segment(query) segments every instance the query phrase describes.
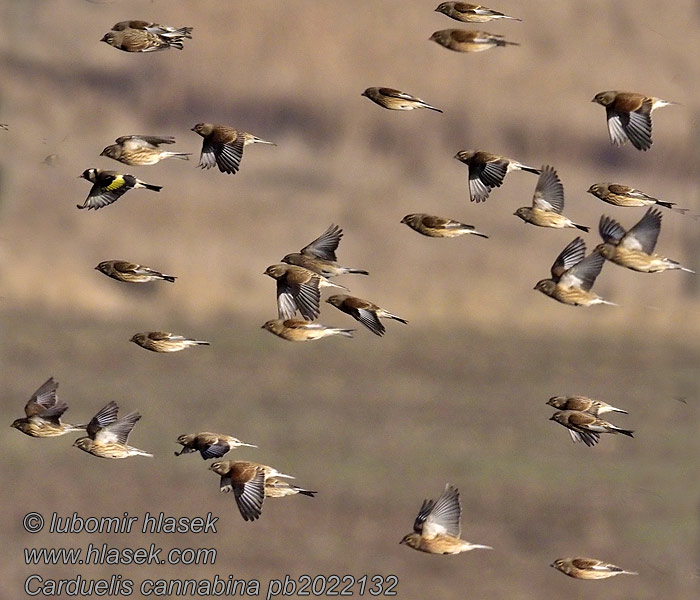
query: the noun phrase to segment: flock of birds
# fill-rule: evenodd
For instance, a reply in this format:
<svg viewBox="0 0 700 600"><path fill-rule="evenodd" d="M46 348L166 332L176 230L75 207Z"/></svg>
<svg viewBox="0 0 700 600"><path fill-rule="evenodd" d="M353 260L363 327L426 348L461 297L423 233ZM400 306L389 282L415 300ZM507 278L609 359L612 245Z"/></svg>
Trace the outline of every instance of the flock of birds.
<svg viewBox="0 0 700 600"><path fill-rule="evenodd" d="M625 207L649 207L643 217L628 230L608 216L601 216L598 229L603 241L587 256L585 240L578 236L563 249L551 266L551 277L537 282L535 289L564 304L579 306L613 304L590 291L606 260L635 271L651 273L675 269L694 272L676 262L654 252L661 225L661 207L686 212L669 202L661 201L631 187L614 183L593 184L587 192L609 204ZM369 275L366 270L342 266L335 255L343 233L339 226L333 225L298 252L289 254L263 272L276 281L278 318L266 321L262 328L288 341L308 341L336 335L353 337L353 329L323 326L315 320L320 316L320 291L324 288L348 289L330 279L345 274ZM128 445L128 437L141 416L137 411L118 418L118 406L111 401L86 424L72 425L60 420L68 406L57 398L57 383L50 377L33 395L25 407L25 417L15 420L11 426L32 437L54 437L78 430L87 432L72 444L97 457L115 459L152 454ZM269 466L247 461L219 460L231 450L242 446L257 447L230 436L207 432L180 435L175 441L183 447L176 455L199 452L203 459L218 459L209 468L220 476L220 491L232 492L243 519L250 521L260 518L264 498L300 494L314 497L316 493L285 481L294 478ZM524 171L539 175L531 206L521 207L514 214L525 222L543 228L573 228L587 233L590 227L576 223L564 215L564 189L555 169L547 164L537 169L488 151L459 151L454 157L467 166L470 199L483 203L511 171ZM411 531L400 543L430 554L453 554L490 546L473 544L461 538L459 491L448 483L438 500L424 500ZM605 108L610 142L618 147L628 142L643 152L651 148L651 115L654 109L674 103L636 93L603 91L592 99ZM627 414L625 410L582 396L556 396L546 403L556 410L551 419L567 428L573 441L595 446L603 433L633 436L633 432L604 421L600 415L612 412ZM224 174L237 174L246 144L275 144L230 126L198 123L191 130L203 138L198 167L205 169L216 167ZM149 52L183 48L186 40L192 37L192 27L179 28L143 21L124 21L116 24L100 40L124 52ZM130 135L119 137L100 154L129 166L148 166L170 157L188 161L190 154L163 149L176 142L172 136ZM126 173L90 167L80 176L93 184L80 209L97 210L112 204L128 191L139 188L157 192L163 189ZM406 324L406 320L373 303L347 294L333 294L325 301L355 319L379 337L387 331L380 319L391 319ZM516 45L500 36L480 31L448 29L435 32L430 39L449 49L461 52L477 52L498 46ZM408 214L400 221L423 236L449 238L468 234L488 238L471 225L431 214ZM126 260L105 260L94 268L117 281L134 284L163 280L174 284L176 277ZM594 558L559 558L550 565L568 576L581 579L599 579L632 572ZM426 109L443 112L418 97L387 87L369 87L361 94L387 110ZM444 1L435 10L462 23L483 23L498 19L521 20L480 5ZM166 332L155 331L134 334L130 341L152 352L172 352L208 342Z"/></svg>

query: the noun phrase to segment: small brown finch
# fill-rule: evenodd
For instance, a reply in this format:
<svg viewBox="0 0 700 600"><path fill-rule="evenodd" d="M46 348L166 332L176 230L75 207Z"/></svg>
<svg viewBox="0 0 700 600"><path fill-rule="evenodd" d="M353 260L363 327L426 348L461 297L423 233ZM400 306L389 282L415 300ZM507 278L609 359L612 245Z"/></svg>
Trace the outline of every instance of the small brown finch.
<svg viewBox="0 0 700 600"><path fill-rule="evenodd" d="M563 186L556 172L551 166L545 165L539 177L533 198L532 207L519 207L514 214L526 222L540 227L559 228L577 228L585 232L589 231L589 227L574 223L562 214L564 206L564 191Z"/></svg>
<svg viewBox="0 0 700 600"><path fill-rule="evenodd" d="M203 169L210 169L216 165L221 173L235 174L239 169L244 147L249 144L258 143L276 145L272 142L261 139L249 133L226 126L207 123L198 123L191 130L204 138L200 158L199 166Z"/></svg>
<svg viewBox="0 0 700 600"><path fill-rule="evenodd" d="M627 411L620 409L601 401L592 399L584 396L556 396L551 398L545 403L548 405L559 410L572 410L586 412L595 416L609 412L616 412L628 415Z"/></svg>
<svg viewBox="0 0 700 600"><path fill-rule="evenodd" d="M638 573L625 570L615 565L595 559L582 557L575 558L560 558L554 561L550 566L570 577L580 579L604 579L621 574L638 575Z"/></svg>
<svg viewBox="0 0 700 600"><path fill-rule="evenodd" d="M366 97L386 109L403 111L424 108L442 113L443 111L435 107L430 105L421 99L401 91L395 89L384 87L369 87L361 95Z"/></svg>
<svg viewBox="0 0 700 600"><path fill-rule="evenodd" d="M117 23L112 27L112 31L123 31L129 29L145 30L163 37L172 39L191 38L192 27L187 27L177 28L141 20L131 20Z"/></svg>
<svg viewBox="0 0 700 600"><path fill-rule="evenodd" d="M484 6L460 2L451 1L441 3L434 11L439 12L458 21L468 23L482 23L500 19L509 19L521 21L521 19L509 16Z"/></svg>
<svg viewBox="0 0 700 600"><path fill-rule="evenodd" d="M653 273L669 270L680 270L692 273L695 272L680 265L677 261L653 253L656 245L661 225L661 212L657 209L649 208L641 220L628 231L613 219L601 215L599 231L604 242L595 249L607 259L619 265L638 272Z"/></svg>
<svg viewBox="0 0 700 600"><path fill-rule="evenodd" d="M512 45L519 46L520 44L504 40L504 36L480 31L471 31L459 29L447 29L434 32L429 39L448 49L459 52L479 52L499 46L503 47L507 45Z"/></svg>
<svg viewBox="0 0 700 600"><path fill-rule="evenodd" d="M369 329L378 336L383 336L385 332L385 327L380 321L380 317L393 319L405 324L409 322L385 310L373 303L359 298L346 295L332 295L326 301L343 312L349 315Z"/></svg>
<svg viewBox="0 0 700 600"><path fill-rule="evenodd" d="M144 188L159 193L163 186L154 185L146 183L129 174L123 174L112 171L106 171L99 169L92 168L84 171L79 177L91 182L93 185L86 199L82 205L76 205L80 209L99 209L113 203L129 190L133 189Z"/></svg>
<svg viewBox="0 0 700 600"><path fill-rule="evenodd" d="M220 476L220 491L225 493L233 491L235 500L241 514L245 521L253 521L260 517L265 496L265 483L267 479L272 477L294 479L294 477L284 474L269 466L247 461L230 461L217 461L208 468Z"/></svg>
<svg viewBox="0 0 700 600"><path fill-rule="evenodd" d="M541 171L505 157L482 151L460 151L453 157L469 167L469 189L471 201L479 203L487 199L493 187L500 187L503 183L505 177L510 171L523 170L539 175Z"/></svg>
<svg viewBox="0 0 700 600"><path fill-rule="evenodd" d="M137 448L127 445L128 438L137 421L142 417L136 410L117 420L118 406L113 400L98 412L87 425L87 436L76 439L73 445L97 457L111 459L121 459L136 455L152 457L153 455Z"/></svg>
<svg viewBox="0 0 700 600"><path fill-rule="evenodd" d="M629 140L636 149L644 151L648 150L652 144L652 127L651 114L655 109L677 103L635 93L612 91L605 91L597 94L592 101L604 106L606 110L608 129L611 143L616 146L622 146Z"/></svg>
<svg viewBox="0 0 700 600"><path fill-rule="evenodd" d="M562 303L577 306L589 306L595 304L615 304L605 300L590 291L605 261L602 255L595 251L588 256L584 258L586 249L585 242L578 236L564 248L555 261L551 268L552 278L539 281L534 288Z"/></svg>
<svg viewBox="0 0 700 600"><path fill-rule="evenodd" d="M601 433L621 434L634 438L632 430L628 430L622 429L589 413L575 410L562 410L554 413L550 419L562 425L568 429L574 442L583 441L587 446L592 447L599 441L599 437Z"/></svg>
<svg viewBox="0 0 700 600"><path fill-rule="evenodd" d="M337 258L335 254L344 231L336 225L332 224L323 234L296 253L288 254L280 261L287 264L302 267L328 278L345 274L357 274L370 275L366 270L343 267L337 263Z"/></svg>
<svg viewBox="0 0 700 600"><path fill-rule="evenodd" d="M10 426L32 437L53 437L62 435L71 431L85 430L86 425L73 425L61 422L60 417L68 410L68 406L65 402L57 400L57 391L58 384L55 380L51 377L36 390L24 407L26 417L15 420Z"/></svg>
<svg viewBox="0 0 700 600"><path fill-rule="evenodd" d="M688 212L688 209L676 208L674 203L662 201L648 195L638 190L625 185L610 183L598 183L590 186L587 192L605 202L615 206L626 207L637 207L654 205L658 205L682 213Z"/></svg>
<svg viewBox="0 0 700 600"><path fill-rule="evenodd" d="M340 335L352 338L354 330L350 329L327 327L319 323L306 321L302 319L291 318L291 319L282 319L270 320L265 323L261 327L283 339L294 342L305 341L311 341L335 335Z"/></svg>
<svg viewBox="0 0 700 600"><path fill-rule="evenodd" d="M175 144L175 137L167 137L131 135L120 137L115 140L116 143L108 146L103 149L100 156L105 156L130 166L138 166L153 165L166 158L177 158L185 160L189 160L190 153L174 152L159 148L161 144Z"/></svg>
<svg viewBox="0 0 700 600"><path fill-rule="evenodd" d="M417 232L429 237L444 238L450 238L470 234L485 238L488 238L488 236L475 230L474 226L465 224L455 220L440 217L421 213L406 215L400 222L405 224Z"/></svg>
<svg viewBox="0 0 700 600"><path fill-rule="evenodd" d="M167 332L162 332L156 331L154 332L146 332L138 333L132 336L129 341L133 342L145 349L155 352L163 353L180 351L191 346L204 345L210 345L210 342L185 338L185 337Z"/></svg>
<svg viewBox="0 0 700 600"><path fill-rule="evenodd" d="M304 489L288 482L277 478L278 477L270 477L265 480L265 497L276 498L299 494L305 495L313 498L317 492Z"/></svg>
<svg viewBox="0 0 700 600"><path fill-rule="evenodd" d="M305 319L312 320L320 314L320 289L326 287L336 287L349 291L346 287L336 284L319 274L302 267L280 263L268 267L264 273L277 281L277 293L278 315L280 319L292 319L298 310Z"/></svg>
<svg viewBox="0 0 700 600"><path fill-rule="evenodd" d="M460 527L461 509L458 490L451 485L447 484L443 493L437 500L424 500L413 526L414 531L404 536L400 543L420 551L433 554L455 554L476 549L493 549L489 546L474 544L460 538L461 526Z"/></svg>
<svg viewBox="0 0 700 600"><path fill-rule="evenodd" d="M177 439L177 443L182 445L181 452L175 452L175 456L199 451L203 459L219 458L223 456L231 450L243 446L257 448L257 446L243 442L231 436L208 432L199 432L201 433L187 434L180 435Z"/></svg>
<svg viewBox="0 0 700 600"><path fill-rule="evenodd" d="M168 37L143 29L138 29L126 28L120 31L109 31L99 40L113 47L126 52L151 52L165 50L172 48L183 49L183 45L180 37L174 38Z"/></svg>
<svg viewBox="0 0 700 600"><path fill-rule="evenodd" d="M167 275L148 267L121 260L110 260L101 262L94 268L107 276L118 281L132 283L141 283L162 280L174 283L177 277L171 275Z"/></svg>

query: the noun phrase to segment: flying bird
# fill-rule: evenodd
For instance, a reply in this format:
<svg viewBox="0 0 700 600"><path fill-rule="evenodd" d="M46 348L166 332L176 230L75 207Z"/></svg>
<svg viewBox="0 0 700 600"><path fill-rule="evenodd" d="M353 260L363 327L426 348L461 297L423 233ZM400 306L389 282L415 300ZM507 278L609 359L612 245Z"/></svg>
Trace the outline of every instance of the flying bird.
<svg viewBox="0 0 700 600"><path fill-rule="evenodd" d="M327 278L345 274L355 274L370 275L366 270L345 267L338 264L335 252L337 249L343 234L343 229L331 223L327 230L297 253L291 253L282 258L281 262L291 265L302 267Z"/></svg>
<svg viewBox="0 0 700 600"><path fill-rule="evenodd" d="M202 432L198 433L186 434L180 435L177 439L177 443L183 446L180 452L175 452L175 456L196 452L200 452L203 459L220 458L233 449L243 446L257 448L255 445L243 442L232 436L209 432Z"/></svg>
<svg viewBox="0 0 700 600"><path fill-rule="evenodd" d="M94 268L109 277L118 281L132 283L141 283L162 280L174 283L177 277L165 274L145 266L121 260L109 260L101 262Z"/></svg>
<svg viewBox="0 0 700 600"><path fill-rule="evenodd" d="M141 347L150 351L162 353L180 351L191 346L204 345L211 345L206 341L190 339L182 336L167 332L153 331L155 332L145 332L134 334L129 341L135 343Z"/></svg>
<svg viewBox="0 0 700 600"><path fill-rule="evenodd" d="M111 401L96 414L87 425L87 436L76 439L73 445L97 457L111 459L121 459L137 455L152 457L153 455L137 448L127 445L128 438L136 423L142 417L136 410L119 419L117 418L118 412L118 407L116 403Z"/></svg>
<svg viewBox="0 0 700 600"><path fill-rule="evenodd" d="M500 187L503 183L505 177L510 171L523 170L539 175L541 170L527 166L506 157L482 151L468 151L464 150L457 153L454 158L467 165L469 174L469 189L471 201L479 203L487 199L493 187Z"/></svg>
<svg viewBox="0 0 700 600"><path fill-rule="evenodd" d="M649 208L641 220L628 231L613 219L606 216L600 216L599 231L604 243L597 246L596 250L607 259L619 265L638 272L653 273L669 270L680 270L692 273L695 272L682 266L676 261L654 253L661 226L661 212L657 209Z"/></svg>
<svg viewBox="0 0 700 600"><path fill-rule="evenodd" d="M598 275L602 269L605 259L599 252L595 251L585 258L586 244L581 238L577 237L564 248L551 267L551 279L545 279L538 282L534 288L562 303L577 306L588 306L596 304L615 304L601 298L594 293L590 291Z"/></svg>
<svg viewBox="0 0 700 600"><path fill-rule="evenodd" d="M481 31L477 31L458 29L447 29L434 32L429 39L448 49L458 52L464 52L469 53L485 51L495 47L503 47L507 45L512 45L519 46L520 44L504 40L504 35L493 34Z"/></svg>
<svg viewBox="0 0 700 600"><path fill-rule="evenodd" d="M68 409L68 404L57 399L57 391L58 383L51 377L34 392L24 408L26 417L15 420L10 426L29 436L34 437L53 437L62 435L71 431L85 430L86 425L74 425L62 422L61 417Z"/></svg>
<svg viewBox="0 0 700 600"><path fill-rule="evenodd" d="M170 39L192 38L191 32L193 31L193 27L184 27L178 28L174 27L141 20L131 20L118 22L112 27L112 31L124 31L129 29L144 30L158 35Z"/></svg>
<svg viewBox="0 0 700 600"><path fill-rule="evenodd" d="M592 101L606 107L606 112L608 129L611 143L616 146L622 146L629 140L636 149L646 151L652 146L652 124L651 115L654 110L661 107L672 105L676 103L635 93L612 91L605 91L597 93Z"/></svg>
<svg viewBox="0 0 700 600"><path fill-rule="evenodd" d="M595 559L582 557L575 558L560 558L554 561L550 566L570 577L578 579L603 579L615 576L621 574L638 575L638 573L625 570L618 566Z"/></svg>
<svg viewBox="0 0 700 600"><path fill-rule="evenodd" d="M598 183L590 186L587 192L605 202L615 206L626 207L638 207L654 205L658 205L685 214L689 209L677 208L674 203L662 201L657 199L629 186L612 183Z"/></svg>
<svg viewBox="0 0 700 600"><path fill-rule="evenodd" d="M345 295L332 295L326 301L362 324L378 336L383 336L385 332L385 326L380 322L380 318L391 318L407 325L408 321L381 308L377 305L371 302L356 297Z"/></svg>
<svg viewBox="0 0 700 600"><path fill-rule="evenodd" d="M405 111L423 108L442 113L443 111L427 103L419 98L395 89L384 87L369 87L361 95L366 97L385 109Z"/></svg>
<svg viewBox="0 0 700 600"><path fill-rule="evenodd" d="M554 396L549 399L546 404L558 410L574 410L588 413L597 416L609 412L616 412L624 414L629 414L625 410L615 407L602 401L596 400L583 396Z"/></svg>
<svg viewBox="0 0 700 600"><path fill-rule="evenodd" d="M170 48L183 49L182 37L171 38L143 29L133 29L128 27L118 31L109 31L99 40L117 49L127 52L136 52L140 53L151 52L166 50Z"/></svg>
<svg viewBox="0 0 700 600"><path fill-rule="evenodd" d="M256 143L275 145L277 144L264 140L249 133L226 126L207 123L198 123L191 130L204 138L198 166L203 169L210 169L216 165L221 173L234 174L239 170L245 145Z"/></svg>
<svg viewBox="0 0 700 600"><path fill-rule="evenodd" d="M540 227L557 228L576 228L585 232L589 231L589 227L574 223L562 214L564 206L564 189L555 169L546 164L542 169L535 190L531 207L519 207L514 214L526 222Z"/></svg>
<svg viewBox="0 0 700 600"><path fill-rule="evenodd" d="M443 2L434 10L458 21L468 23L482 23L500 19L508 19L522 21L518 18L509 16L484 6L455 1Z"/></svg>
<svg viewBox="0 0 700 600"><path fill-rule="evenodd" d="M487 235L476 231L475 227L458 221L422 213L417 213L404 216L401 222L421 234L429 237L442 238L450 238L470 234L485 238L489 238Z"/></svg>
<svg viewBox="0 0 700 600"><path fill-rule="evenodd" d="M311 322L301 319L291 318L289 319L280 319L270 320L263 324L261 327L283 339L294 342L311 341L331 336L338 335L352 338L354 330L341 328L328 327L316 322Z"/></svg>
<svg viewBox="0 0 700 600"><path fill-rule="evenodd" d="M105 171L100 169L92 168L84 171L79 177L91 182L93 185L86 199L82 205L77 205L77 209L93 209L97 210L115 202L124 194L129 190L143 188L159 193L163 186L154 185L146 183L129 174L123 174L112 171Z"/></svg>
<svg viewBox="0 0 700 600"><path fill-rule="evenodd" d="M413 526L414 531L404 536L400 543L420 551L432 554L455 554L476 549L492 549L491 547L479 544L473 544L460 538L461 528L460 524L461 514L461 509L458 490L449 484L447 484L443 493L437 500L424 500Z"/></svg>
<svg viewBox="0 0 700 600"><path fill-rule="evenodd" d="M315 491L307 490L276 477L270 477L265 480L265 497L270 497L274 498L285 497L291 495L301 494L310 497L314 497L317 492Z"/></svg>
<svg viewBox="0 0 700 600"><path fill-rule="evenodd" d="M121 136L115 140L116 143L108 146L103 149L100 156L105 156L130 166L140 166L153 165L166 158L175 158L189 160L190 153L174 152L160 148L160 144L175 144L175 138L170 136L165 137L141 135Z"/></svg>
<svg viewBox="0 0 700 600"><path fill-rule="evenodd" d="M554 413L549 419L562 425L568 429L574 442L583 441L587 446L592 447L599 441L599 437L601 433L622 434L633 438L633 431L620 428L589 413L575 410L562 410Z"/></svg>

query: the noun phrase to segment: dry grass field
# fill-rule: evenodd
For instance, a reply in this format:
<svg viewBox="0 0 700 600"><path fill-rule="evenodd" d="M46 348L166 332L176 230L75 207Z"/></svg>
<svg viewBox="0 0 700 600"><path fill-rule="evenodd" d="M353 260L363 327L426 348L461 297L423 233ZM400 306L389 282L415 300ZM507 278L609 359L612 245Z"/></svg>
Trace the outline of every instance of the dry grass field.
<svg viewBox="0 0 700 600"><path fill-rule="evenodd" d="M4 75L0 101L0 212L0 291L2 402L0 422L12 423L33 390L52 374L60 384L58 395L69 403L68 422L85 421L110 400L143 414L129 441L156 457L103 461L70 447L74 435L40 441L5 428L1 466L3 557L0 598L22 598L24 581L33 572L47 578L146 578L237 578L262 581L303 575L398 575L401 599L513 598L697 599L700 591L700 306L698 277L686 273L640 274L607 264L593 290L622 306L564 307L531 289L575 233L527 227L511 213L530 202L537 178L513 172L483 205L468 202L466 168L451 157L460 149L485 149L534 165L553 164L565 184L568 216L593 228L583 239L594 248L601 213L631 227L644 211L611 207L585 193L598 180L625 183L700 214L699 3L629 0L545 3L494 0L493 7L524 20L482 26L522 45L471 55L450 52L427 40L433 31L460 25L432 11L439 2L425 0L89 1L0 2L0 49ZM343 276L343 285L411 321L407 326L391 321L381 339L324 303L320 322L358 329L353 340L335 338L311 344L289 344L259 329L275 313L274 284L262 271L320 234L332 222L344 227L340 263L369 270L371 276ZM266 501L261 520L246 524L199 456L174 457L176 435L195 430L219 430L260 446L228 455L274 465L319 495ZM215 547L215 566L28 566L23 547L87 547L88 543L116 546ZM133 515L218 516L217 534L27 534L21 520L28 511L89 516ZM452 557L428 556L399 545L424 498L438 496L447 481L461 489L464 538L495 548ZM681 103L654 113L654 145L648 153L609 146L603 109L589 100L602 89L638 91ZM588 394L630 411L610 420L635 430L635 439L607 435L595 449L572 444L564 428L548 420L547 397L569 393ZM248 147L236 176L195 169L202 140L189 129L200 120L235 125L279 145ZM114 22L136 18L195 28L184 49L142 55L119 52L98 41ZM97 155L117 136L136 133L177 136L176 150L194 153L190 162L167 161L152 167L127 167ZM90 190L79 174L89 167L122 170L164 188L160 195L136 189L100 212L75 210ZM658 251L699 270L700 220L665 210ZM547 567L558 556L591 555L641 573L599 582L575 581ZM410 212L428 212L472 223L491 238L427 239L399 223ZM99 261L121 257L178 275L178 282L128 287L92 270ZM168 356L149 353L126 341L136 332L162 329L209 340L213 345ZM446 111L386 112L359 95L375 84L401 88ZM55 167L41 163L50 153L59 155Z"/></svg>

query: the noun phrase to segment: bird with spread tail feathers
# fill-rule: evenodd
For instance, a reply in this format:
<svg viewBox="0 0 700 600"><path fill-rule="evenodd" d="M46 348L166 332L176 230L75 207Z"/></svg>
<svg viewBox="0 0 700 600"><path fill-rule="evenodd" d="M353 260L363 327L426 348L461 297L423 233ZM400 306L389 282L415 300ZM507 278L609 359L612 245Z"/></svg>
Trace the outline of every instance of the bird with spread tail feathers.
<svg viewBox="0 0 700 600"><path fill-rule="evenodd" d="M414 531L404 536L400 542L416 550L432 554L455 554L476 549L493 549L488 545L474 544L462 539L460 522L461 516L461 509L458 490L449 484L447 484L443 493L437 500L424 500L413 526Z"/></svg>

